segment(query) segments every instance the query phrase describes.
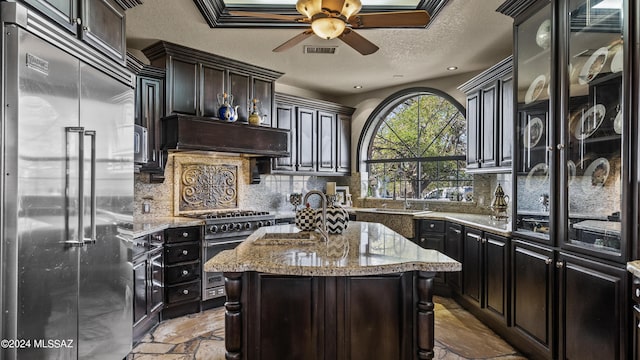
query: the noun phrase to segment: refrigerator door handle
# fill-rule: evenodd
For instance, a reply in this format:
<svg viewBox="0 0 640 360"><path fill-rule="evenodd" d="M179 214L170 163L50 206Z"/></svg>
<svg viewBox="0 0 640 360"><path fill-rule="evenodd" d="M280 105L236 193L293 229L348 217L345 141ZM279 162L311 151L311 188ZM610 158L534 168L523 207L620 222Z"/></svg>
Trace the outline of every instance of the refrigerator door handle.
<svg viewBox="0 0 640 360"><path fill-rule="evenodd" d="M79 133L78 142L78 177L79 181L78 186L78 222L77 235L76 239L69 239L62 242L65 244L74 247L80 247L84 246L83 223L84 195L84 185L82 179L84 171L84 127L65 127L67 146L67 170L65 195L67 198L66 219L69 220L69 211L70 211L68 198L70 189L69 188L69 181L68 174L70 173L69 164L70 157L69 154L69 142L68 133ZM70 237L68 231L67 233L68 237Z"/></svg>
<svg viewBox="0 0 640 360"><path fill-rule="evenodd" d="M91 137L91 156L90 185L90 239L84 239L84 243L95 243L97 239L96 230L96 130L86 130L83 135Z"/></svg>

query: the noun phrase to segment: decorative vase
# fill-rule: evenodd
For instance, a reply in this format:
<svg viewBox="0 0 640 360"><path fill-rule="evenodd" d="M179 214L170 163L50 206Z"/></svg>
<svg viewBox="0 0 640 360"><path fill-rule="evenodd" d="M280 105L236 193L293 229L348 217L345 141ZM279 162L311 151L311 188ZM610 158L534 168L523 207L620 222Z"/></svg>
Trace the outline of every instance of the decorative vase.
<svg viewBox="0 0 640 360"><path fill-rule="evenodd" d="M250 101L249 111L250 115L249 114L248 120L249 124L254 125L260 125L262 121L262 119L259 113L258 108L258 104L259 100L254 98L254 99Z"/></svg>
<svg viewBox="0 0 640 360"><path fill-rule="evenodd" d="M327 200L330 206L327 206L326 223L328 233L333 234L340 234L347 228L349 219L348 212L337 203L337 195L327 195Z"/></svg>
<svg viewBox="0 0 640 360"><path fill-rule="evenodd" d="M307 203L305 208L297 211L295 217L295 226L299 228L302 231L313 231L317 226L318 221L318 217L315 209L311 208L309 203Z"/></svg>
<svg viewBox="0 0 640 360"><path fill-rule="evenodd" d="M233 122L237 120L238 116L238 106L233 107L233 95L225 93L217 95L219 108L218 115L220 119L225 120L229 122Z"/></svg>

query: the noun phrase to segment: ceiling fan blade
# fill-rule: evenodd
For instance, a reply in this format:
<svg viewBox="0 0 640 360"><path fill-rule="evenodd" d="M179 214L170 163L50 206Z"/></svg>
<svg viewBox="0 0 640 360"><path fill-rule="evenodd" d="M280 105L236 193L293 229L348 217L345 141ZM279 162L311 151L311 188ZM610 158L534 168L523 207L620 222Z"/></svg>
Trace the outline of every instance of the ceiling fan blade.
<svg viewBox="0 0 640 360"><path fill-rule="evenodd" d="M282 20L296 22L301 22L305 19L298 15L284 15L268 13L255 12L241 11L237 11L229 11L229 14L236 16L252 17L266 19Z"/></svg>
<svg viewBox="0 0 640 360"><path fill-rule="evenodd" d="M314 35L313 30L309 29L295 36L274 49L271 51L276 52L281 52L287 50L301 42L310 36Z"/></svg>
<svg viewBox="0 0 640 360"><path fill-rule="evenodd" d="M423 27L427 25L430 19L429 14L423 10L416 10L412 11L402 11L379 13L357 14L348 19L349 24L354 28L370 28L393 27Z"/></svg>
<svg viewBox="0 0 640 360"><path fill-rule="evenodd" d="M379 48L374 44L354 31L350 29L346 29L341 36L337 37L341 40L363 55L368 55L376 52Z"/></svg>

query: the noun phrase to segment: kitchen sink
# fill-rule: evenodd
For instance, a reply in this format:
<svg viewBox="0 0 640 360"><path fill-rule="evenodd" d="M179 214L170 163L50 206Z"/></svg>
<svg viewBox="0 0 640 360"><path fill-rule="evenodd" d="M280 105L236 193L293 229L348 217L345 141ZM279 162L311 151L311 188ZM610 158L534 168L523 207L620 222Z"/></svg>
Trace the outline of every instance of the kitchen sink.
<svg viewBox="0 0 640 360"><path fill-rule="evenodd" d="M409 214L413 215L414 214L427 213L431 212L430 210L410 209L402 209L382 208L375 208L376 213L377 212L386 213Z"/></svg>

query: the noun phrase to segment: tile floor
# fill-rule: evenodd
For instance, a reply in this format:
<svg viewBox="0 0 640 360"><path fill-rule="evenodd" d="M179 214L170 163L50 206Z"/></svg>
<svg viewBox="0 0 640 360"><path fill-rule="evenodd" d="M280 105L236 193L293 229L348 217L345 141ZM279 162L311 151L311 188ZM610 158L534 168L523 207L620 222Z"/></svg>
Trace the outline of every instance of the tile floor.
<svg viewBox="0 0 640 360"><path fill-rule="evenodd" d="M126 360L224 360L224 311L221 307L200 313L166 321L144 337L128 356ZM436 297L435 326L435 360L491 359L508 360L527 360L522 356L507 343L451 299Z"/></svg>

